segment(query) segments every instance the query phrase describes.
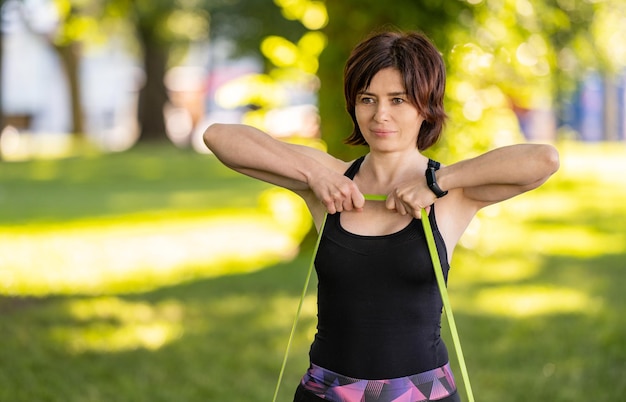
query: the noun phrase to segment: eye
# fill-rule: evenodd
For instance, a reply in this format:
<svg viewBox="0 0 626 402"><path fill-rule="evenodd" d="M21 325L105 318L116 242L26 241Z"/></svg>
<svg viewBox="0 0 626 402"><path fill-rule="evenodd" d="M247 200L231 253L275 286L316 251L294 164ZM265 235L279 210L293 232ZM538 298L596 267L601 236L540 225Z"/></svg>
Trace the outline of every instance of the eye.
<svg viewBox="0 0 626 402"><path fill-rule="evenodd" d="M401 104L405 102L406 101L402 98L396 97L397 98L393 98L392 101L393 104Z"/></svg>
<svg viewBox="0 0 626 402"><path fill-rule="evenodd" d="M359 97L359 102L363 104L372 104L375 102L373 98L368 96L363 96Z"/></svg>

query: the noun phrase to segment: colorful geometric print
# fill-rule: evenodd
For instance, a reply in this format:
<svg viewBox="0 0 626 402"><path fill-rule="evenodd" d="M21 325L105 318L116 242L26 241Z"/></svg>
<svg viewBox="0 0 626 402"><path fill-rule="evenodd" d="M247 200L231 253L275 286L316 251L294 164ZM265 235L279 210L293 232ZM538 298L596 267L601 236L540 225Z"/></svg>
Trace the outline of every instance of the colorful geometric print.
<svg viewBox="0 0 626 402"><path fill-rule="evenodd" d="M341 375L313 364L302 379L303 387L317 396L330 402L416 402L435 401L448 397L456 391L456 387L449 363L441 367L425 372L410 376L385 380L361 380Z"/></svg>

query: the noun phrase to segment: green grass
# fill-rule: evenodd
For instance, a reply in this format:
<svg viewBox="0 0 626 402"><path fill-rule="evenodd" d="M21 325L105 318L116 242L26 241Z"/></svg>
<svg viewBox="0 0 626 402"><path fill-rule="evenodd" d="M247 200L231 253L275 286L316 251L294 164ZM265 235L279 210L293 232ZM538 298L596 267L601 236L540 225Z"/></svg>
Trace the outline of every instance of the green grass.
<svg viewBox="0 0 626 402"><path fill-rule="evenodd" d="M75 159L0 163L0 401L173 401L270 401L313 246L311 237L303 237L311 223L302 218L301 205L285 194L224 169L212 157L163 147L140 147L126 153ZM620 400L626 392L626 321L623 316L626 306L626 184L624 144L586 145L562 144L562 170L541 189L482 211L455 254L450 282L451 298L476 398L480 402ZM292 350L279 400L288 401L305 368L309 343L315 327L315 286L312 282ZM129 253L136 258L127 260L110 257L111 249ZM241 243L246 255L227 249L227 243Z"/></svg>
<svg viewBox="0 0 626 402"><path fill-rule="evenodd" d="M3 164L0 176L0 282L0 295L90 294L141 291L200 277L215 276L237 269L250 270L255 263L281 260L297 251L297 245L310 226L309 220L302 212L304 206L293 202L294 195L244 177L224 168L212 157L165 147L139 147L128 153L59 160L45 160Z"/></svg>
<svg viewBox="0 0 626 402"><path fill-rule="evenodd" d="M268 188L265 184L241 179L233 172L219 168L214 158L191 152L181 151L165 146L142 146L130 152L113 154L95 154L90 157L2 163L0 174L0 198L3 207L0 211L0 222L4 225L14 225L54 223L96 218L114 218L121 215L136 214L157 214L165 210L170 215L175 212L181 214L198 213L217 208L247 208L255 206L256 199L248 195Z"/></svg>

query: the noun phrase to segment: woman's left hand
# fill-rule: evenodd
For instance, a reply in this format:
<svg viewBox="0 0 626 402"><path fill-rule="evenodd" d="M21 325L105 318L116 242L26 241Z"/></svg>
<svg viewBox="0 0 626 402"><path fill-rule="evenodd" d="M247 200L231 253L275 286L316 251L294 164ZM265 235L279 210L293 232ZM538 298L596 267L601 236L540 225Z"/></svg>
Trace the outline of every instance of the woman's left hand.
<svg viewBox="0 0 626 402"><path fill-rule="evenodd" d="M410 215L421 220L421 209L426 208L428 213L431 206L437 198L433 192L428 187L425 178L422 180L413 181L401 184L394 189L387 197L386 204L387 209L396 211L402 215Z"/></svg>

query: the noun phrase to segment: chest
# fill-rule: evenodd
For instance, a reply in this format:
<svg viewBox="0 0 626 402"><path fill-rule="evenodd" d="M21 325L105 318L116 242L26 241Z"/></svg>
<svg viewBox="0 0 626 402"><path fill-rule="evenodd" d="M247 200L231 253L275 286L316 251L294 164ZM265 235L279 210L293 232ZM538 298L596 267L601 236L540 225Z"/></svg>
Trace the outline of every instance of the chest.
<svg viewBox="0 0 626 402"><path fill-rule="evenodd" d="M403 216L394 211L391 211L386 208L384 202L376 201L366 201L363 211L357 212L343 212L340 216L340 223L343 229L354 234L366 236L379 236L392 234L398 232L406 227L411 222L413 218L407 215Z"/></svg>
<svg viewBox="0 0 626 402"><path fill-rule="evenodd" d="M404 288L409 293L416 292L416 287L429 286L435 282L432 266L420 222L413 220L401 230L385 235L364 236L347 232L339 223L338 217L331 217L329 221L317 254L315 264L321 288L328 290L333 294L350 294L356 297L376 294L390 292L384 299Z"/></svg>

